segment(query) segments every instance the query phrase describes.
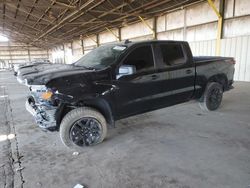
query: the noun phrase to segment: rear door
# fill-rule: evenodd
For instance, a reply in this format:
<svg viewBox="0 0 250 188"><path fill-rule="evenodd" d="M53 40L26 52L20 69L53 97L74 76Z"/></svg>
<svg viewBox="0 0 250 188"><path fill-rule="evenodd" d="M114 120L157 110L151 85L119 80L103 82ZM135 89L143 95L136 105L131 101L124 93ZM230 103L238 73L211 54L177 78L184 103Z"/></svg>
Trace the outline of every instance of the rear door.
<svg viewBox="0 0 250 188"><path fill-rule="evenodd" d="M162 100L162 105L168 106L179 103L189 100L192 96L194 91L195 79L195 68L193 62L190 57L193 55L187 53L185 50L187 47L189 50L188 44L179 42L168 42L164 43L160 43L156 44L155 48L158 59L156 66L159 78L160 77L162 89L162 96L164 96L164 100Z"/></svg>

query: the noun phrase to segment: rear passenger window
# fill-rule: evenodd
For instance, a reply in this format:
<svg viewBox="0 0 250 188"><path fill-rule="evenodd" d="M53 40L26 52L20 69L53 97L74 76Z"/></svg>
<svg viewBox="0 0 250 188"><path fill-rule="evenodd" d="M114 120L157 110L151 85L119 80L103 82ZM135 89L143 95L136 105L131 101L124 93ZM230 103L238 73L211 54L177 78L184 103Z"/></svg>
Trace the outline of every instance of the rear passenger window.
<svg viewBox="0 0 250 188"><path fill-rule="evenodd" d="M154 64L152 52L151 46L142 46L144 47L139 47L135 49L128 55L123 64L126 65L131 65L135 66L136 70L136 72L139 72L147 70L154 68Z"/></svg>
<svg viewBox="0 0 250 188"><path fill-rule="evenodd" d="M163 62L165 66L174 66L184 64L186 61L183 51L182 46L179 44L163 44L159 46L161 47L160 48L162 53L163 58Z"/></svg>

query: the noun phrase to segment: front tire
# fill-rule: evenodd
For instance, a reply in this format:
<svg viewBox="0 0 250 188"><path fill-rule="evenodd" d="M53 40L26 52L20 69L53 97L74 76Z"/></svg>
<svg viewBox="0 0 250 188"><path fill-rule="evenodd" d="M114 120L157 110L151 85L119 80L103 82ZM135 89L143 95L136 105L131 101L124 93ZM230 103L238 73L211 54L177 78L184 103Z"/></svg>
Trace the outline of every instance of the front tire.
<svg viewBox="0 0 250 188"><path fill-rule="evenodd" d="M210 82L212 83L208 83L204 93L200 100L199 104L202 110L207 111L212 111L218 109L221 104L223 96L223 89L222 85L216 82Z"/></svg>
<svg viewBox="0 0 250 188"><path fill-rule="evenodd" d="M61 123L60 128L60 138L64 145L70 148L82 148L86 146L90 146L95 145L102 142L105 138L107 134L107 124L105 119L103 115L95 109L87 107L82 107L75 109L66 114Z"/></svg>

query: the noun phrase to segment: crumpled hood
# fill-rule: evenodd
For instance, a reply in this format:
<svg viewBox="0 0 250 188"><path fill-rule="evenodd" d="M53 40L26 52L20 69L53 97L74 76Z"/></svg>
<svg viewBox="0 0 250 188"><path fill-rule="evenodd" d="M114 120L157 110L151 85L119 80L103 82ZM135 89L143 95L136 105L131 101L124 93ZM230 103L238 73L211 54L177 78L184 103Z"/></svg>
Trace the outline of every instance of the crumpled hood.
<svg viewBox="0 0 250 188"><path fill-rule="evenodd" d="M29 69L34 67L41 66L51 65L51 63L44 62L42 63L36 63L30 64L32 63L27 63L23 65L19 65L18 68L18 70L19 72L29 70Z"/></svg>
<svg viewBox="0 0 250 188"><path fill-rule="evenodd" d="M44 71L47 69L51 69L49 68L56 69L54 68L65 66L65 64L50 64L46 63L48 64L39 64L27 66L19 70L18 75L23 76L25 76L29 74L34 74L39 72Z"/></svg>
<svg viewBox="0 0 250 188"><path fill-rule="evenodd" d="M90 72L93 70L89 70L83 67L76 66L72 65L60 64L52 64L50 65L34 67L33 68L32 70L27 71L27 73L18 76L19 81L28 85L46 85L50 80L61 77L65 77L70 75L81 74L86 72Z"/></svg>

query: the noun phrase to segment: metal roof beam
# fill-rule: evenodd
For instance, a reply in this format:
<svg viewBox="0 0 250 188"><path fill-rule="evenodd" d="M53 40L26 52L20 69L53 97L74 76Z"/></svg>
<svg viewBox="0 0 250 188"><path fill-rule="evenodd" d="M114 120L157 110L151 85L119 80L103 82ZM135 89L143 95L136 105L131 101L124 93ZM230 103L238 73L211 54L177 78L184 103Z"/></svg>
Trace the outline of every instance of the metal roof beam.
<svg viewBox="0 0 250 188"><path fill-rule="evenodd" d="M17 6L16 6L11 3L6 3L6 4L9 8L16 9ZM24 9L19 7L19 11L20 11L26 14L29 14L29 11L28 11ZM30 14L32 16L36 18L39 18L39 16L35 14ZM52 22L46 19L42 19L45 21L50 23Z"/></svg>
<svg viewBox="0 0 250 188"><path fill-rule="evenodd" d="M74 16L80 11L86 7L91 3L95 1L93 0L88 0L87 2L82 5L79 9L80 10L77 10L68 15L64 18L57 24L52 27L42 34L31 43L33 43L38 40L45 36L52 31L61 25L61 24L70 19Z"/></svg>
<svg viewBox="0 0 250 188"><path fill-rule="evenodd" d="M170 0L164 0L159 2L158 0L154 0L152 1L147 3L142 5L142 6L132 10L127 13L127 15L120 17L111 21L111 23L123 20L123 19L128 17L137 15L150 6L151 8L154 7L161 5L161 4L166 2ZM76 29L80 29L81 30L81 31L77 32L77 35L85 34L83 33L81 28L87 24L91 21L93 21L96 19L92 19L89 21L84 23L77 27L72 29L65 33L59 36L59 38L66 35L67 34L72 33L70 32L75 32L74 34L76 33ZM116 8L106 12L98 16L98 18L104 17L105 16L111 12L113 12L120 9L121 8L127 5L130 5L127 3L123 3L123 4L117 7ZM97 26L99 27L103 27L103 25L101 26Z"/></svg>
<svg viewBox="0 0 250 188"><path fill-rule="evenodd" d="M20 30L23 28L25 22L27 22L28 18L29 20L30 15L33 11L35 7L34 5L38 2L38 0L34 0L34 1L30 10L25 19L24 23L21 25Z"/></svg>
<svg viewBox="0 0 250 188"><path fill-rule="evenodd" d="M76 7L77 6L73 6L69 4L67 4L63 2L61 2L57 0L51 0L51 2L55 3L61 6L66 7L70 9L75 9Z"/></svg>

